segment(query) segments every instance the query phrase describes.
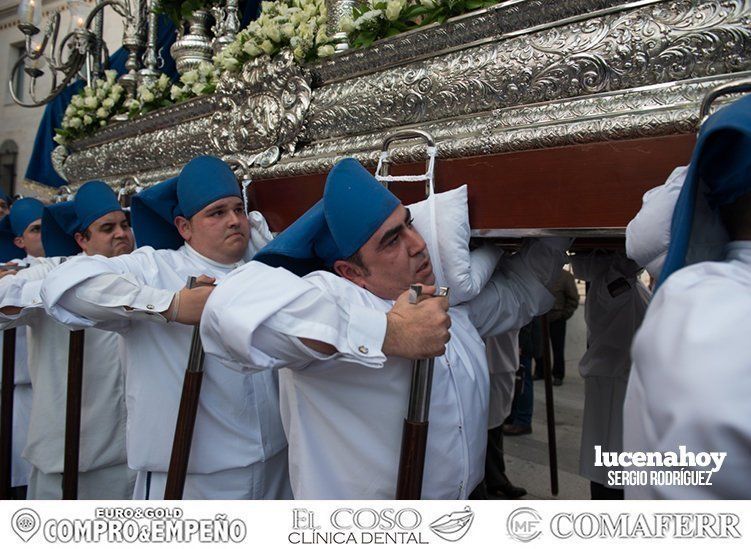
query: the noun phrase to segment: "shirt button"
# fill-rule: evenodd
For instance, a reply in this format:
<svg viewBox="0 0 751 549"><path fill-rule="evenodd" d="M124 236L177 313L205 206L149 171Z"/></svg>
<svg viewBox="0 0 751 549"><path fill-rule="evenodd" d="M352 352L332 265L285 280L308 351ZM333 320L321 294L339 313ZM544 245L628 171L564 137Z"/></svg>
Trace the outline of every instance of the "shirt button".
<svg viewBox="0 0 751 549"><path fill-rule="evenodd" d="M154 305L152 304L148 304L146 307L147 309L152 310L154 309Z"/></svg>
<svg viewBox="0 0 751 549"><path fill-rule="evenodd" d="M358 347L358 351L362 354L368 354L369 350L366 346L362 345Z"/></svg>

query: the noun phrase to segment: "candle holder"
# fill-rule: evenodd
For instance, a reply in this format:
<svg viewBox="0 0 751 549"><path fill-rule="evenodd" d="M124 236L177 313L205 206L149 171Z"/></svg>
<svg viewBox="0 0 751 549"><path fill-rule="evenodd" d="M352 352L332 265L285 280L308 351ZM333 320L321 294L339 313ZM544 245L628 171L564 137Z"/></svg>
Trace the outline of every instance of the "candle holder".
<svg viewBox="0 0 751 549"><path fill-rule="evenodd" d="M18 27L25 37L25 51L10 70L9 83L15 82L17 71L22 70L30 77L27 81L28 100L17 96L14 86L10 84L10 94L14 102L25 107L35 107L44 105L55 99L77 75L83 74L89 86L94 86L97 77L101 76L101 68L106 64L107 50L102 37L104 10L108 6L124 20L123 44L130 53L126 63L127 73L119 78L130 97L135 93L140 65L140 53L146 45L147 0L98 0L94 8L87 14L88 5L80 0L69 0L68 5L71 18L68 32L61 32L61 10L52 14L43 25L41 0L21 0L18 12L20 21ZM42 91L37 89L39 79L47 74L51 76L50 89Z"/></svg>

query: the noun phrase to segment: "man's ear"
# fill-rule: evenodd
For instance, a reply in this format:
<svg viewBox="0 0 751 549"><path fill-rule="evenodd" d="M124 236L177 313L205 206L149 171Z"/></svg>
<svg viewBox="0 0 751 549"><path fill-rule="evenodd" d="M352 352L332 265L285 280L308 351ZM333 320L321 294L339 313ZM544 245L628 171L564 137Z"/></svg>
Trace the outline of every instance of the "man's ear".
<svg viewBox="0 0 751 549"><path fill-rule="evenodd" d="M184 241L189 243L191 239L192 235L192 228L189 220L182 216L178 216L174 218L174 223L180 235Z"/></svg>
<svg viewBox="0 0 751 549"><path fill-rule="evenodd" d="M78 232L74 233L74 239L77 245L85 252L86 250L87 240L81 232Z"/></svg>
<svg viewBox="0 0 751 549"><path fill-rule="evenodd" d="M14 238L13 242L15 246L21 249L25 249L25 245L24 240L22 236L18 236Z"/></svg>
<svg viewBox="0 0 751 549"><path fill-rule="evenodd" d="M336 260L333 266L333 269L336 274L348 280L361 287L365 287L362 270L357 266L345 260Z"/></svg>

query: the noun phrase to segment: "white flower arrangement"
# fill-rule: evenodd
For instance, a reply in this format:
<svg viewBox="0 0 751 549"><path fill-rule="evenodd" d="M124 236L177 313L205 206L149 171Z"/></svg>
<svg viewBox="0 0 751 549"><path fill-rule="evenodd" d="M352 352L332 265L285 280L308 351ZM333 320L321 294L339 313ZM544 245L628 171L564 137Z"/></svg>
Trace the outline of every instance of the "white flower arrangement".
<svg viewBox="0 0 751 549"><path fill-rule="evenodd" d="M53 139L58 143L64 145L72 141L91 134L100 128L105 126L113 116L122 112L125 99L125 89L116 82L117 74L113 69L105 72L105 77L95 81L94 86L86 86L77 95L73 96L64 114L61 127L56 129L56 134Z"/></svg>
<svg viewBox="0 0 751 549"><path fill-rule="evenodd" d="M213 59L216 67L223 71L236 72L247 62L262 55L272 56L286 48L290 49L298 62L312 61L318 58L333 55L335 50L327 33L328 12L324 0L281 0L274 2L266 1L262 2L260 17L236 35L236 40Z"/></svg>
<svg viewBox="0 0 751 549"><path fill-rule="evenodd" d="M351 18L346 16L340 19L339 26L340 30L348 34L351 47L368 47L373 41L401 33L419 25L419 17L426 12L427 8L423 7L418 0L368 0L367 2L355 7Z"/></svg>
<svg viewBox="0 0 751 549"><path fill-rule="evenodd" d="M150 82L142 84L137 87L135 97L127 102L126 106L128 110L130 118L147 113L153 110L173 104L171 97L171 79L165 74L161 74L159 78Z"/></svg>
<svg viewBox="0 0 751 549"><path fill-rule="evenodd" d="M339 28L348 35L350 46L355 47L367 47L377 40L393 36L411 29L433 23L441 24L451 17L496 4L500 0L370 0L354 8L352 17L344 17L340 20Z"/></svg>
<svg viewBox="0 0 751 549"><path fill-rule="evenodd" d="M190 70L181 75L179 84L172 85L170 92L170 97L171 101L177 103L198 96L211 94L215 91L218 78L219 72L211 63L205 62L201 62L196 69Z"/></svg>

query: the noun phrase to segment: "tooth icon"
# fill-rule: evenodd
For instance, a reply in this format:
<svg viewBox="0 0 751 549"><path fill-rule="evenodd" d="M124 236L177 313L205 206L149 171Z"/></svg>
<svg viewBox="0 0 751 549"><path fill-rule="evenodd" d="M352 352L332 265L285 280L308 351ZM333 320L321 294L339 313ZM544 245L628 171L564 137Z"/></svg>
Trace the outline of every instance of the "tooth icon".
<svg viewBox="0 0 751 549"><path fill-rule="evenodd" d="M33 509L25 508L21 508L12 516L12 528L17 535L25 542L27 542L36 534L40 527L40 517Z"/></svg>
<svg viewBox="0 0 751 549"><path fill-rule="evenodd" d="M456 542L463 537L469 529L474 519L474 512L467 506L463 511L455 512L448 514L442 516L429 525L430 529L438 536L447 541Z"/></svg>

